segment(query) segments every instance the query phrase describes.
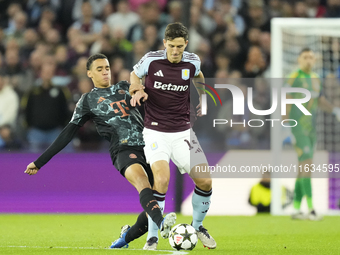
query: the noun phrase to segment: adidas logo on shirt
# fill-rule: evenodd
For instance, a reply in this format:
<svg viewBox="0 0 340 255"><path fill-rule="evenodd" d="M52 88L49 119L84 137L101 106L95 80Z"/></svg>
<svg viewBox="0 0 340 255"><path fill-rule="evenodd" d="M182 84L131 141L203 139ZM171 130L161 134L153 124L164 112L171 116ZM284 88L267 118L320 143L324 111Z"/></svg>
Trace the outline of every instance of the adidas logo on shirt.
<svg viewBox="0 0 340 255"><path fill-rule="evenodd" d="M155 73L153 74L156 76L164 77L163 72L162 74L162 70L160 70Z"/></svg>

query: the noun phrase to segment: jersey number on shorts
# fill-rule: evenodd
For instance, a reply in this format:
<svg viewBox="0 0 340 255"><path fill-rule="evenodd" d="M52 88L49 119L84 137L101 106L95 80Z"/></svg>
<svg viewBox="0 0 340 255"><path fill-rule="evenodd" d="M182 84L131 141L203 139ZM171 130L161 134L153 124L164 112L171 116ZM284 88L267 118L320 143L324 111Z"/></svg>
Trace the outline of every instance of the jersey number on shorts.
<svg viewBox="0 0 340 255"><path fill-rule="evenodd" d="M190 142L186 139L184 141L188 144L189 148L189 150L193 149L195 147L191 146Z"/></svg>

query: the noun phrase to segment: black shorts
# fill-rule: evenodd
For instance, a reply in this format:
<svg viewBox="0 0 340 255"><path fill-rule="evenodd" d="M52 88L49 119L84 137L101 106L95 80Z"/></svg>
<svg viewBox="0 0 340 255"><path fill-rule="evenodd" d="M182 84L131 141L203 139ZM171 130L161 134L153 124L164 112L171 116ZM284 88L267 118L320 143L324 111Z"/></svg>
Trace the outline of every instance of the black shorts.
<svg viewBox="0 0 340 255"><path fill-rule="evenodd" d="M154 182L154 180L152 172L149 164L146 163L146 159L145 157L143 148L139 147L132 147L130 148L125 148L118 151L115 155L115 159L113 163L116 169L125 177L125 172L128 167L134 164L140 164L145 170L148 176L151 187L153 186Z"/></svg>

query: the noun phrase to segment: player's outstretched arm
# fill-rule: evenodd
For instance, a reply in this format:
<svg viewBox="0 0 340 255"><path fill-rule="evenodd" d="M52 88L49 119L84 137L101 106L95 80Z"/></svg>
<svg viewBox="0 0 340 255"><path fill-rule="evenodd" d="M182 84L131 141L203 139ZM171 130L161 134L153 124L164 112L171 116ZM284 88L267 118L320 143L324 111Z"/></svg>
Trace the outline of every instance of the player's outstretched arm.
<svg viewBox="0 0 340 255"><path fill-rule="evenodd" d="M131 84L129 88L129 92L132 97L137 91L143 91L145 87L144 87L142 83L142 79L137 76L133 70L130 74L130 82Z"/></svg>
<svg viewBox="0 0 340 255"><path fill-rule="evenodd" d="M63 130L56 139L46 151L35 161L29 164L24 172L30 175L32 175L36 174L38 170L46 164L52 157L58 153L72 140L80 126L76 125L72 123L69 123Z"/></svg>

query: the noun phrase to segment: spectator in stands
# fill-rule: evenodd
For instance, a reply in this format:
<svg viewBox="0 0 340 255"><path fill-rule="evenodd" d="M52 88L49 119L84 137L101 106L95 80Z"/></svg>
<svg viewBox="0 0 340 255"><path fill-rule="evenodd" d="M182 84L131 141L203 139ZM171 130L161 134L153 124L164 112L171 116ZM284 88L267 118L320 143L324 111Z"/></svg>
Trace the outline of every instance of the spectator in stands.
<svg viewBox="0 0 340 255"><path fill-rule="evenodd" d="M283 2L282 5L282 17L293 17L294 15L293 6L291 4L287 2Z"/></svg>
<svg viewBox="0 0 340 255"><path fill-rule="evenodd" d="M110 2L106 4L104 8L101 17L100 15L100 19L104 24L104 21L106 25L108 23L106 22L108 17L112 14L113 14L115 9L114 8L112 3ZM117 0L113 0L115 1Z"/></svg>
<svg viewBox="0 0 340 255"><path fill-rule="evenodd" d="M270 33L266 32L261 32L259 40L259 45L260 43L261 50L265 57L265 59L268 65L269 65L270 61L270 56L271 44L271 40Z"/></svg>
<svg viewBox="0 0 340 255"><path fill-rule="evenodd" d="M158 34L158 38L162 41L163 37L166 25L167 25L166 21L160 20L160 9L158 3L155 1L150 1L144 3L139 6L138 11L140 18L139 22L131 27L128 33L127 38L129 41L133 43L139 40L143 40L143 33L146 26L151 24L156 26L157 28Z"/></svg>
<svg viewBox="0 0 340 255"><path fill-rule="evenodd" d="M128 81L128 83L130 79L130 75L131 71L127 69L122 69L119 74L118 76L118 80L121 81Z"/></svg>
<svg viewBox="0 0 340 255"><path fill-rule="evenodd" d="M203 41L204 37L207 36L201 24L201 14L200 9L196 6L191 6L190 11L190 19L189 34L190 42L187 47L188 52L196 52L200 42Z"/></svg>
<svg viewBox="0 0 340 255"><path fill-rule="evenodd" d="M257 46L251 46L249 49L248 53L248 57L246 62L244 66L243 74L242 78L254 78L263 73L263 72L266 68L266 63L260 48Z"/></svg>
<svg viewBox="0 0 340 255"><path fill-rule="evenodd" d="M326 7L322 5L320 5L320 0L306 0L305 2L307 6L307 11L308 17L313 18L318 18L323 17L326 11Z"/></svg>
<svg viewBox="0 0 340 255"><path fill-rule="evenodd" d="M73 20L77 20L82 18L83 14L82 9L83 4L86 2L88 2L92 10L93 14L94 17L99 18L100 18L110 0L75 0L74 3L72 11L72 14Z"/></svg>
<svg viewBox="0 0 340 255"><path fill-rule="evenodd" d="M308 16L307 10L308 12L307 6L305 2L306 1L298 1L294 3L294 16L300 18L307 18Z"/></svg>
<svg viewBox="0 0 340 255"><path fill-rule="evenodd" d="M93 14L93 10L90 2L83 2L81 6L82 16L71 26L74 28L80 31L80 35L83 42L87 45L91 45L98 37L102 29L103 24L100 20L96 19L95 18Z"/></svg>
<svg viewBox="0 0 340 255"><path fill-rule="evenodd" d="M68 86L71 82L72 78L71 77L71 69L72 67L67 58L67 48L65 45L61 44L58 46L56 46L55 50L54 59L56 62L56 68L55 75L53 78L53 84L57 86Z"/></svg>
<svg viewBox="0 0 340 255"><path fill-rule="evenodd" d="M327 4L326 13L325 11L324 17L335 18L336 18L340 17L340 1L336 0L327 0Z"/></svg>
<svg viewBox="0 0 340 255"><path fill-rule="evenodd" d="M158 5L156 6L161 10L163 10L166 5L168 1L166 0L128 0L130 6L133 11L137 11L140 6L144 4L149 2L153 2L152 4Z"/></svg>
<svg viewBox="0 0 340 255"><path fill-rule="evenodd" d="M124 59L122 57L116 56L118 57L115 57L110 61L111 65L111 79L113 84L119 82L118 77L120 73L124 68Z"/></svg>
<svg viewBox="0 0 340 255"><path fill-rule="evenodd" d="M62 28L57 19L57 15L55 11L51 8L47 7L45 7L41 15L41 19L47 20L51 23L53 28L59 30L57 31L62 32Z"/></svg>
<svg viewBox="0 0 340 255"><path fill-rule="evenodd" d="M10 2L8 1L0 1L0 27L6 28L7 26L8 28L8 18L6 14L6 13L8 9L9 4L10 6Z"/></svg>
<svg viewBox="0 0 340 255"><path fill-rule="evenodd" d="M147 46L145 41L143 40L137 40L133 45L133 50L126 55L125 60L126 66L131 68L136 63L144 56L147 49Z"/></svg>
<svg viewBox="0 0 340 255"><path fill-rule="evenodd" d="M116 12L112 14L107 18L106 22L109 26L112 32L114 32L117 30L121 30L122 34L123 33L124 37L126 37L128 32L132 26L136 24L139 20L139 17L137 13L130 11L128 1L126 0L120 0L117 5L117 12Z"/></svg>
<svg viewBox="0 0 340 255"><path fill-rule="evenodd" d="M248 47L253 46L259 46L260 42L260 40L261 30L257 28L253 27L255 28L250 28L247 32L247 37L246 39L248 43Z"/></svg>
<svg viewBox="0 0 340 255"><path fill-rule="evenodd" d="M247 56L246 52L240 44L238 39L236 38L230 38L229 40L225 41L225 51L228 56L229 56L230 60L230 69L233 70L239 70L239 71L243 70L244 64L247 58Z"/></svg>
<svg viewBox="0 0 340 255"><path fill-rule="evenodd" d="M69 91L64 87L55 87L52 83L52 79L55 73L56 65L48 59L48 62L42 64L40 75L41 80L22 100L22 105L25 115L28 128L27 138L30 151L33 152L38 152L46 149L55 139L66 124L70 117L70 113L67 102L70 97Z"/></svg>
<svg viewBox="0 0 340 255"><path fill-rule="evenodd" d="M4 31L0 26L0 53L3 54L5 53L5 35Z"/></svg>
<svg viewBox="0 0 340 255"><path fill-rule="evenodd" d="M46 34L46 44L47 44L49 48L49 52L53 54L54 53L55 53L57 48L61 43L61 36L58 30L56 29L50 29Z"/></svg>
<svg viewBox="0 0 340 255"><path fill-rule="evenodd" d="M17 91L20 96L21 96L31 90L31 89L36 82L40 75L42 63L44 56L45 56L43 52L38 50L34 50L30 55L28 63L24 74L23 79L26 82L21 82L17 87Z"/></svg>
<svg viewBox="0 0 340 255"><path fill-rule="evenodd" d="M68 48L68 58L71 64L75 65L80 57L85 57L87 58L89 54L89 49L85 43L83 41L80 35L80 31L75 29L71 27L68 32L69 37Z"/></svg>
<svg viewBox="0 0 340 255"><path fill-rule="evenodd" d="M279 0L269 0L268 7L268 11L271 18L278 17L282 17L282 2Z"/></svg>
<svg viewBox="0 0 340 255"><path fill-rule="evenodd" d="M60 0L31 0L33 1L29 1L27 6L29 18L29 23L31 27L37 27L37 26L39 23L43 12L45 8L47 8L51 9L55 12L57 12L60 6Z"/></svg>
<svg viewBox="0 0 340 255"><path fill-rule="evenodd" d="M158 50L159 46L164 44L163 43L158 37L158 33L157 28L155 25L152 24L145 26L143 38L146 43L147 49L147 51L154 51Z"/></svg>
<svg viewBox="0 0 340 255"><path fill-rule="evenodd" d="M214 65L210 54L211 48L208 42L208 41L205 40L201 42L197 51L196 52L196 53L199 57L201 61L201 70L204 74L206 78L212 78L214 74Z"/></svg>
<svg viewBox="0 0 340 255"><path fill-rule="evenodd" d="M235 24L235 27L237 31L237 35L243 35L243 34L245 30L245 22L243 18L235 12L235 10L232 5L232 0L219 0L216 7L216 11L220 12L222 15L224 21L228 24L232 23Z"/></svg>
<svg viewBox="0 0 340 255"><path fill-rule="evenodd" d="M13 2L12 4L11 2L7 9L7 17L8 19L6 23L7 23L6 33L13 33L15 30L15 17L14 19L16 13L23 11L22 8L22 7L19 2Z"/></svg>
<svg viewBox="0 0 340 255"><path fill-rule="evenodd" d="M269 14L266 12L263 0L249 0L248 3L248 11L247 22L246 22L248 28L252 27L256 27L260 29L262 31L270 31L270 23Z"/></svg>
<svg viewBox="0 0 340 255"><path fill-rule="evenodd" d="M230 60L225 52L221 52L217 54L216 53L215 62L215 69L218 70L224 70L229 71L229 68Z"/></svg>
<svg viewBox="0 0 340 255"><path fill-rule="evenodd" d="M86 78L86 72L83 70L86 70L87 57L80 57L77 61L75 66L73 67L72 72L72 81L68 86L69 90L73 93L77 93L78 89L78 84L80 80L81 79L85 76Z"/></svg>
<svg viewBox="0 0 340 255"><path fill-rule="evenodd" d="M29 28L28 30L27 28L24 34L24 39L23 44L20 49L20 55L22 58L25 67L26 66L27 66L31 54L34 50L39 38L37 32L33 29Z"/></svg>
<svg viewBox="0 0 340 255"><path fill-rule="evenodd" d="M114 49L115 44L111 42L114 40L111 40L110 29L108 25L106 24L104 24L98 38L92 45L90 49L90 55L98 53L100 53L104 54L109 58L113 56L115 50ZM114 39L115 42L119 40L119 35L115 35L117 36L113 36L115 40ZM118 31L116 32L121 32L119 31Z"/></svg>
<svg viewBox="0 0 340 255"><path fill-rule="evenodd" d="M8 77L9 75L10 83L14 88L17 88L22 81L22 80L24 73L24 69L20 62L20 58L18 49L12 48L14 49L8 49L6 50L5 59L5 65L3 70Z"/></svg>
<svg viewBox="0 0 340 255"><path fill-rule="evenodd" d="M169 2L168 6L169 10L169 12L168 23L181 22L183 17L183 11L182 13L183 7L183 5L181 1L176 0Z"/></svg>
<svg viewBox="0 0 340 255"><path fill-rule="evenodd" d="M71 70L72 66L70 62L69 64L67 52L67 48L65 45L61 44L62 45L57 46L55 52L55 58L57 66L56 71L56 75L61 76L68 76L71 74Z"/></svg>
<svg viewBox="0 0 340 255"><path fill-rule="evenodd" d="M39 35L43 42L47 42L47 35L48 31L50 31L53 27L51 21L50 21L47 19L41 19L38 24L37 30L39 34Z"/></svg>
<svg viewBox="0 0 340 255"><path fill-rule="evenodd" d="M19 105L19 98L17 94L14 90L13 87L6 83L3 73L0 73L0 149L10 149L14 147L15 143L14 135L16 123L18 115Z"/></svg>
<svg viewBox="0 0 340 255"><path fill-rule="evenodd" d="M217 70L215 73L214 77L218 80L223 81L223 80L228 78L229 74L227 70Z"/></svg>
<svg viewBox="0 0 340 255"><path fill-rule="evenodd" d="M24 35L26 28L27 20L27 16L25 12L21 11L18 12L14 14L14 28L6 32L6 40L13 39L17 42L19 46L22 46L24 43Z"/></svg>

